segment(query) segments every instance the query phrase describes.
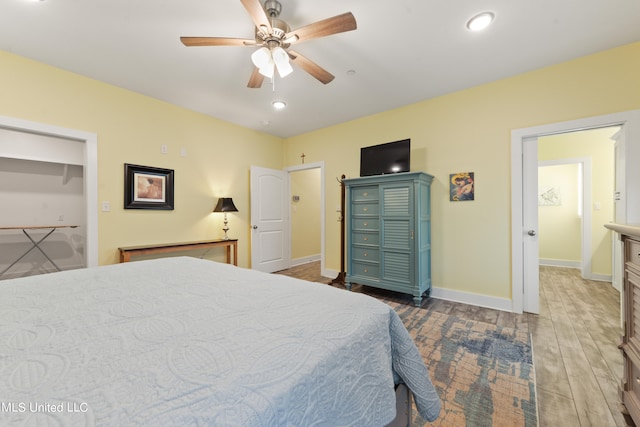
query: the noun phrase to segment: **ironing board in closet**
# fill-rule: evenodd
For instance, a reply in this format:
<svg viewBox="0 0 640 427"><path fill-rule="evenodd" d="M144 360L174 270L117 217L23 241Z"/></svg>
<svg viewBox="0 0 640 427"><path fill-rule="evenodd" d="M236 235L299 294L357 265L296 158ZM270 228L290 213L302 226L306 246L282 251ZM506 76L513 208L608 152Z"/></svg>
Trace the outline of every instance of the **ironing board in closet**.
<svg viewBox="0 0 640 427"><path fill-rule="evenodd" d="M23 234L27 237L32 244L32 246L11 264L0 273L0 277L4 274L33 250L36 249L55 267L57 271L62 271L59 267L45 252L40 245L52 234L58 229L67 228L77 228L77 225L51 225L49 226L0 226L0 230L22 230ZM49 230L46 234L37 241L29 234L28 230Z"/></svg>

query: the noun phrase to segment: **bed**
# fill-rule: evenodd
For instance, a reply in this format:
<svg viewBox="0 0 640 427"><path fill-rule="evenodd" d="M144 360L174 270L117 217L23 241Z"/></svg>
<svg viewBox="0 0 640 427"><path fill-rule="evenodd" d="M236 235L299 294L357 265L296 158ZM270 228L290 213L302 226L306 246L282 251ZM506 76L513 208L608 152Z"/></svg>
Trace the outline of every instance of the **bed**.
<svg viewBox="0 0 640 427"><path fill-rule="evenodd" d="M395 384L406 384L423 418L430 420L437 418L441 404L419 352L394 310L373 298L324 285L188 257L174 257L62 272L0 282L0 425L115 426L385 426L396 417Z"/></svg>

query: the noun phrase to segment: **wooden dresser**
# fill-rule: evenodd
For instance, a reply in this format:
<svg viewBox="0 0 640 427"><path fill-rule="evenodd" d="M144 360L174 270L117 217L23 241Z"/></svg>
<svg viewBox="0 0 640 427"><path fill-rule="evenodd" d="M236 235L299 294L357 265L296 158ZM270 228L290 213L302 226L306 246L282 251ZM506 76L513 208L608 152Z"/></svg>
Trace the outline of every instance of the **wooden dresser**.
<svg viewBox="0 0 640 427"><path fill-rule="evenodd" d="M378 176L345 179L346 205L347 212L345 217L347 242L346 249L346 286L349 290L354 283L411 294L416 306L421 305L423 295L429 296L431 288L431 244L430 187L433 179L431 175L419 172L410 172Z"/></svg>
<svg viewBox="0 0 640 427"><path fill-rule="evenodd" d="M624 360L623 376L620 386L621 399L626 408L636 425L640 425L640 225L612 224L605 224L605 227L619 233L623 244L623 256L621 260L624 264L624 274L622 298L623 332L622 342L619 347L622 351Z"/></svg>

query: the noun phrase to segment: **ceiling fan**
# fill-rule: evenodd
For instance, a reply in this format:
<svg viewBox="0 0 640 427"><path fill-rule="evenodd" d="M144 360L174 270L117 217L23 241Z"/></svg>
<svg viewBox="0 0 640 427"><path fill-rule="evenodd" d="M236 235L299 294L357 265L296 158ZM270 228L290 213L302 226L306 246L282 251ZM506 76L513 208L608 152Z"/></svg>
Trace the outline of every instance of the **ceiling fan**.
<svg viewBox="0 0 640 427"><path fill-rule="evenodd" d="M313 23L292 31L286 23L278 18L281 11L281 3L276 0L266 0L263 6L259 0L240 0L252 19L256 26L254 39L248 39L217 37L180 37L181 42L186 46L249 46L260 47L250 56L255 67L248 83L248 88L260 88L265 77L273 77L275 69L282 78L292 72L291 62L297 65L312 76L324 84L331 82L335 76L305 57L296 52L289 49L291 45L312 39L348 31L355 30L357 26L354 16L349 12Z"/></svg>

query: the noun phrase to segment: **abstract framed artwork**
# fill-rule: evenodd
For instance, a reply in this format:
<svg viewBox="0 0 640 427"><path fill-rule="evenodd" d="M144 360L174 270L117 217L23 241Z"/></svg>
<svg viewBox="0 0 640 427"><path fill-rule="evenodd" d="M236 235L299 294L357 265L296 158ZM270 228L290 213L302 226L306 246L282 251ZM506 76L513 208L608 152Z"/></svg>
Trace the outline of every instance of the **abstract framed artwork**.
<svg viewBox="0 0 640 427"><path fill-rule="evenodd" d="M462 172L460 173L450 174L450 201L473 201L475 196L475 183L474 172Z"/></svg>
<svg viewBox="0 0 640 427"><path fill-rule="evenodd" d="M174 170L130 164L125 163L125 169L124 208L128 209L174 210Z"/></svg>

